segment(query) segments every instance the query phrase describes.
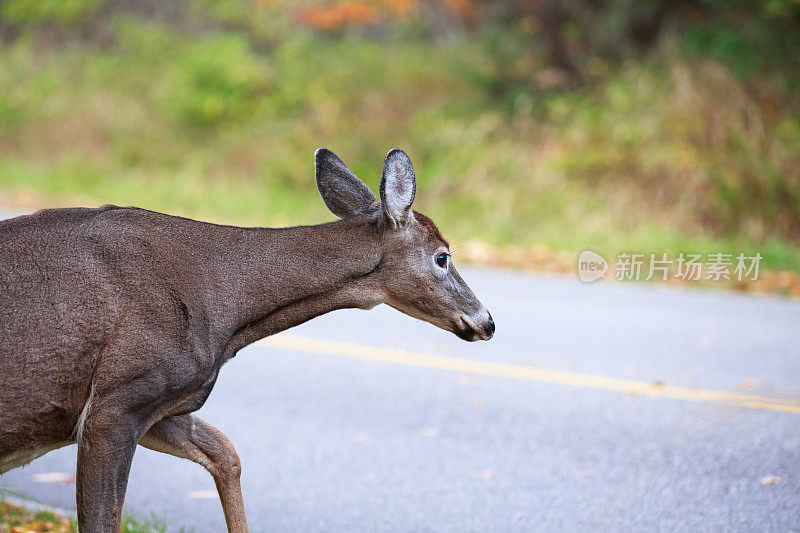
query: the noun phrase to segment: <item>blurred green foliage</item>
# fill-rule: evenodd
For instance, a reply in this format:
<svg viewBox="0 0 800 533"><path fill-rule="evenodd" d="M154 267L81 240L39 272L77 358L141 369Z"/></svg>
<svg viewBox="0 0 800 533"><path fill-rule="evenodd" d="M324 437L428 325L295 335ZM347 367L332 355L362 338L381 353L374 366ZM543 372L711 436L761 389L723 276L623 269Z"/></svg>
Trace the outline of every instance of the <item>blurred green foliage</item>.
<svg viewBox="0 0 800 533"><path fill-rule="evenodd" d="M397 145L411 154L419 179L418 209L431 215L454 242L473 240L574 251L589 247L611 254L620 251L762 251L768 267L800 270L800 94L798 90L798 3L791 1L682 4L679 10L660 2L562 3L553 41L550 14L523 2L470 3L472 11L460 13L439 2L350 2L344 11L333 2L297 5L290 2L251 3L241 0L166 1L145 9L111 0L76 3L5 0L0 7L0 154L0 201L31 205L121 203L229 222L256 224L312 223L330 219L313 186L313 150L324 145L336 151L369 185L376 189L383 153ZM563 39L565 60L552 47Z"/></svg>
<svg viewBox="0 0 800 533"><path fill-rule="evenodd" d="M725 63L740 77L756 75L766 70L782 70L788 74L787 79L795 85L798 81L798 59L797 52L800 48L800 32L797 24L800 19L800 3L793 0L771 0L760 2L749 0L738 0L732 1L712 0L707 3L717 16L703 24L690 25L683 32L684 42L694 51Z"/></svg>
<svg viewBox="0 0 800 533"><path fill-rule="evenodd" d="M264 96L270 87L270 73L265 63L253 54L245 40L235 35L215 35L206 38L185 50L175 61L175 74L164 96L162 104L168 110L174 109L180 118L187 121L190 126L211 126L226 120L230 121L258 111Z"/></svg>
<svg viewBox="0 0 800 533"><path fill-rule="evenodd" d="M73 27L91 24L104 3L104 0L4 0L0 5L0 16L2 20L14 25L18 25L26 27L33 27L45 24L51 24L69 27Z"/></svg>

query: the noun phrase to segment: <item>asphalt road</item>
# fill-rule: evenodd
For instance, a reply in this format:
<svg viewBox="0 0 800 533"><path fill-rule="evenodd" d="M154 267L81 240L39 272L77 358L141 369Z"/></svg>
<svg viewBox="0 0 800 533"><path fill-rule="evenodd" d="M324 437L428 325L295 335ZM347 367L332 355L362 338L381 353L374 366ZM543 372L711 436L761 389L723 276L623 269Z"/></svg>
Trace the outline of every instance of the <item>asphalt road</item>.
<svg viewBox="0 0 800 533"><path fill-rule="evenodd" d="M338 311L286 332L277 346L250 346L223 368L213 394L198 415L221 428L236 444L243 463L243 486L251 531L652 531L800 531L800 303L781 299L696 291L668 292L655 287L613 284L585 285L575 280L466 268L464 276L491 311L499 328L492 342L469 343L384 307L369 311ZM200 466L139 447L134 462L126 501L129 512L166 518L170 530L224 531L224 521L211 478ZM51 453L0 478L0 485L63 508L74 508L75 446Z"/></svg>

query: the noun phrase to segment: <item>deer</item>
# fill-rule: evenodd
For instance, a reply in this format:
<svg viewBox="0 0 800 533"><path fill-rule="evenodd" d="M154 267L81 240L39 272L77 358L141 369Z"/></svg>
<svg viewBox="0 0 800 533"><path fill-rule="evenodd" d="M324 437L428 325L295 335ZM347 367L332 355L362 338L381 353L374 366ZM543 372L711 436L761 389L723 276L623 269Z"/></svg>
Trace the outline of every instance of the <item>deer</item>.
<svg viewBox="0 0 800 533"><path fill-rule="evenodd" d="M218 429L192 414L208 400L222 366L245 346L326 313L345 308L370 309L381 303L450 332L467 341L489 340L495 332L494 320L453 266L448 243L428 217L411 209L416 192L415 171L406 152L391 149L384 159L378 199L332 150L321 148L315 152L315 180L324 204L339 219L318 225L277 228L251 228L212 224L132 207L66 208L48 209L0 222L0 474L25 464L50 451L71 444L78 444L76 479L77 520L81 533L118 531L129 473L137 445L199 463L213 476L229 532L248 532L240 481L241 463L232 442Z"/></svg>

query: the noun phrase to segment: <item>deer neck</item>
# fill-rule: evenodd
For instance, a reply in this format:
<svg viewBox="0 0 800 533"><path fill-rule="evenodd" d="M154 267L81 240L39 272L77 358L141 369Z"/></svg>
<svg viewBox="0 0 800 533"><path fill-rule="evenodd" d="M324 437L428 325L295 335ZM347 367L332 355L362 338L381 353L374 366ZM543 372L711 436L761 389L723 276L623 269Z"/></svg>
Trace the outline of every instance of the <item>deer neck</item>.
<svg viewBox="0 0 800 533"><path fill-rule="evenodd" d="M275 229L257 228L244 230L233 254L228 261L222 261L223 271L217 273L224 289L220 292L231 296L217 303L224 312L222 338L227 339L224 358L229 359L241 348L257 340L289 328L333 310L347 308L370 308L380 303L378 287L370 275L377 270L381 260L379 228L370 215L360 215L323 225Z"/></svg>

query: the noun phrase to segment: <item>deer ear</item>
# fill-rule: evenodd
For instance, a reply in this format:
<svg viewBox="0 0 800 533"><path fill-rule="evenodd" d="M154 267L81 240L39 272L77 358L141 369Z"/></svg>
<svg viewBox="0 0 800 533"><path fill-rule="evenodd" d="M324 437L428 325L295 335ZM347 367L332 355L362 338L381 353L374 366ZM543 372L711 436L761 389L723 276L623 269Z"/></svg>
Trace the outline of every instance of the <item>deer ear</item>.
<svg viewBox="0 0 800 533"><path fill-rule="evenodd" d="M322 148L315 151L315 178L318 189L322 198L329 210L338 217L342 218L363 212L372 205L376 203L376 198L367 186L356 176L350 170L338 156L328 149Z"/></svg>
<svg viewBox="0 0 800 533"><path fill-rule="evenodd" d="M401 149L393 149L387 153L384 163L380 188L380 194L383 210L387 218L396 226L401 226L405 224L411 215L411 208L415 195L416 185L414 169L408 156Z"/></svg>

